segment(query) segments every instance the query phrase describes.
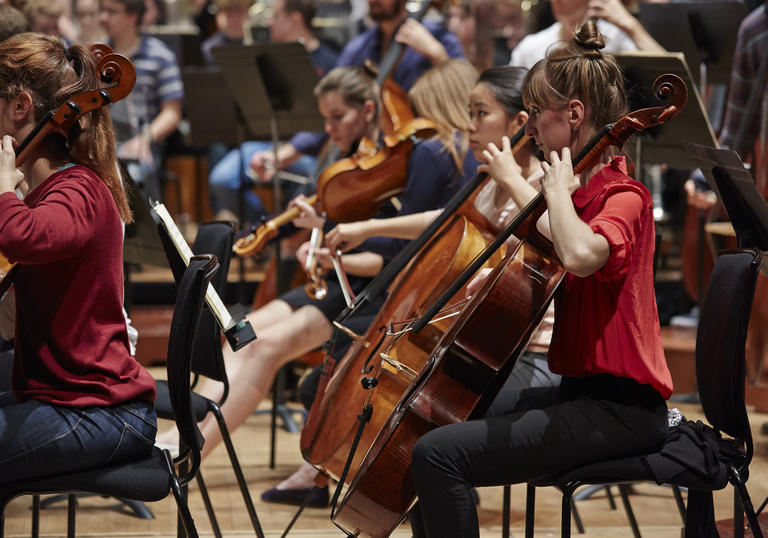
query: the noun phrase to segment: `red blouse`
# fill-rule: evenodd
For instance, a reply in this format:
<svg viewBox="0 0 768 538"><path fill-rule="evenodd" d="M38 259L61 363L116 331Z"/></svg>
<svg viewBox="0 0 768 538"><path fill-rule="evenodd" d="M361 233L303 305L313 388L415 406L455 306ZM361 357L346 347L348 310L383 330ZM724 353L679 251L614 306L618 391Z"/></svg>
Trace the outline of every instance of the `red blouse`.
<svg viewBox="0 0 768 538"><path fill-rule="evenodd" d="M594 232L606 237L610 247L610 254L606 264L593 274L583 278L568 273L557 294L554 331L548 359L552 371L565 376L580 377L604 373L633 379L642 384L650 384L667 399L672 393L672 382L663 350L654 289L653 267L655 236L651 197L644 185L628 177L624 158L616 157L574 193L572 197L577 214Z"/></svg>

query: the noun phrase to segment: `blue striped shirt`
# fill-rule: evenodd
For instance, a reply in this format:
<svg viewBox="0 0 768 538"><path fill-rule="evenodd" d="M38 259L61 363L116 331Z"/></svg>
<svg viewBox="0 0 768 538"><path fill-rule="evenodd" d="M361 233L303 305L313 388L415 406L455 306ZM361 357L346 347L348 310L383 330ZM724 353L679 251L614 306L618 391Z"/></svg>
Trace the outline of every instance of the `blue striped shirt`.
<svg viewBox="0 0 768 538"><path fill-rule="evenodd" d="M183 86L178 63L175 55L168 46L159 39L149 36L142 36L138 50L130 58L136 69L137 77L135 87L126 99L112 106L111 111L115 125L119 142L123 142L129 138L138 134L160 113L163 103L174 100L182 100L184 96ZM118 106L124 102L124 107Z"/></svg>

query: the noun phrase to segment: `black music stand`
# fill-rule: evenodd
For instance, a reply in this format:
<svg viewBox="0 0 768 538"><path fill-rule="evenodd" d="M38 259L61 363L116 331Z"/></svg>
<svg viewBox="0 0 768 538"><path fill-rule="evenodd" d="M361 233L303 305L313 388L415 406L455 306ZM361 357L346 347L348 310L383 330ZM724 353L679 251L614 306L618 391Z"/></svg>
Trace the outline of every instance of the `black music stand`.
<svg viewBox="0 0 768 538"><path fill-rule="evenodd" d="M646 29L666 50L684 53L689 65L700 68L694 75L700 89L711 83L729 84L737 32L742 19L748 14L749 8L741 1L719 1L659 3L641 3L638 18Z"/></svg>
<svg viewBox="0 0 768 538"><path fill-rule="evenodd" d="M277 150L279 141L299 131L319 131L323 129L324 121L317 109L314 88L318 81L318 75L304 46L299 43L275 43L245 46L226 46L213 48L211 52L222 70L225 82L238 106L247 127L256 137L271 138L277 164ZM299 428L293 419L290 411L280 400L286 372L281 367L276 378L273 393L270 468L275 467L276 417L280 416L289 431L298 432ZM280 266L281 257L279 242L275 242L274 253L278 262L277 275L278 293L286 291L289 284L287 276ZM272 180L275 211L282 207L279 173L276 169Z"/></svg>
<svg viewBox="0 0 768 538"><path fill-rule="evenodd" d="M627 52L614 55L626 78L626 85L630 103L630 109L634 109L660 105L651 92L654 79L664 73L671 73L681 78L688 88L688 101L677 117L658 127L647 129L635 136L635 153L633 157L638 164L645 163L664 164L679 168L695 168L695 164L683 143L690 142L705 145L717 146L717 142L709 121L701 96L693 82L693 78L682 53Z"/></svg>
<svg viewBox="0 0 768 538"><path fill-rule="evenodd" d="M686 147L704 174L708 183L722 202L730 219L740 248L756 248L762 251L768 251L768 206L757 189L749 172L735 151L690 143L685 143Z"/></svg>

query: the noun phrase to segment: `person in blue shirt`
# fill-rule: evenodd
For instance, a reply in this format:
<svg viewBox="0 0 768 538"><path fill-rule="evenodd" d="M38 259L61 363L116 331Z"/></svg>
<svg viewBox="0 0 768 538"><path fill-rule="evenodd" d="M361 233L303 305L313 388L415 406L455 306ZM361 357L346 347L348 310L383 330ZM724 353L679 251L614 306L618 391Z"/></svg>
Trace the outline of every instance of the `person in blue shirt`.
<svg viewBox="0 0 768 538"><path fill-rule="evenodd" d="M443 25L431 22L421 23L411 18L405 7L405 0L368 0L369 16L376 24L350 41L339 55L337 66L363 66L367 59L377 66L395 42L404 44L406 48L392 75L394 80L406 93L423 73L450 58L465 59L459 39ZM252 157L250 165L255 174L262 180L269 181L275 168L284 169L304 155L318 155L326 137L321 133L299 132L286 144L282 145L277 152L277 168L272 152L259 152Z"/></svg>
<svg viewBox="0 0 768 538"><path fill-rule="evenodd" d="M244 215L238 215L240 207L240 186L243 181L250 185L248 165L255 154L273 154L272 143L268 141L247 141L238 148L211 158L215 162L209 176L210 196L211 207L217 220L239 220L254 223L267 213L262 201L256 193L249 189L244 192ZM314 0L275 0L269 24L271 42L277 43L299 42L304 46L321 78L336 65L338 52L317 37L311 25L316 10ZM247 8L251 0L215 0L220 11L217 15L217 23L222 29L202 44L204 57L208 63L213 63L211 48L218 46L243 43L242 21L238 25L237 9L243 10L243 16L247 18ZM315 157L305 156L290 164L286 170L293 174L305 177L309 176L315 167ZM227 15L227 8L236 10L233 16ZM234 21L226 22L234 17Z"/></svg>

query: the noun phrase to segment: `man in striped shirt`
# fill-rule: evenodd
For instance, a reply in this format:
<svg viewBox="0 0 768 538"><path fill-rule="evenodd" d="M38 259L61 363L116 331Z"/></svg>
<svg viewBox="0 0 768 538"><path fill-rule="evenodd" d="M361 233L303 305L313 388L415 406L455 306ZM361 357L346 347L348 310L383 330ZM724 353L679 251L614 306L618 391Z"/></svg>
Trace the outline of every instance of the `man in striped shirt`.
<svg viewBox="0 0 768 538"><path fill-rule="evenodd" d="M182 115L183 87L177 60L173 52L160 40L140 33L139 25L145 10L144 0L101 0L101 21L109 38L109 45L117 52L130 58L136 67L137 77L135 87L128 97L112 106L111 110L119 146L118 151L119 157L124 161L133 180L143 187L146 196L157 200L161 199L158 170L161 164L162 143L177 127Z"/></svg>

